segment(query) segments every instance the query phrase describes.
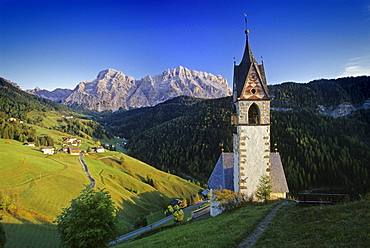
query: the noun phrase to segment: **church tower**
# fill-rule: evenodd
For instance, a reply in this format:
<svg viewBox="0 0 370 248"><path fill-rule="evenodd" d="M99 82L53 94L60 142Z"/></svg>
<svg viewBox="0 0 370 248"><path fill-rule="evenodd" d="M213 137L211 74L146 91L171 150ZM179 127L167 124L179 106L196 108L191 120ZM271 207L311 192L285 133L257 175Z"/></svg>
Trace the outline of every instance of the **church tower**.
<svg viewBox="0 0 370 248"><path fill-rule="evenodd" d="M270 103L271 99L268 92L263 62L258 64L253 55L249 43L248 30L245 31L246 38L244 55L239 65L234 64L233 91L232 120L233 130L233 136L234 174L233 178L234 184L234 191L244 194L247 198L254 198L260 178L264 175L270 176Z"/></svg>
<svg viewBox="0 0 370 248"><path fill-rule="evenodd" d="M210 204L211 202L210 215L215 216L223 212L224 208L220 207L220 203L216 199L219 190L228 190L240 193L245 197L253 200L257 200L255 194L260 183L261 177L265 175L270 177L271 189L270 199L285 198L289 190L279 152L270 152L270 97L268 91L263 62L259 65L254 57L249 44L248 31L246 31L246 39L243 57L239 65L234 64L233 93L231 123L233 127L233 152L222 152L209 178L208 183L211 193Z"/></svg>

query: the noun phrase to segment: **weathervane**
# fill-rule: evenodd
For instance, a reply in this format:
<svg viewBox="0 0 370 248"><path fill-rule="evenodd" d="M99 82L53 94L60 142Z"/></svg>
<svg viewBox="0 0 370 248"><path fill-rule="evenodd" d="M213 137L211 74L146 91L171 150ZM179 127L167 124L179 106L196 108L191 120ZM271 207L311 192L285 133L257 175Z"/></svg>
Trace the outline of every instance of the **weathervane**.
<svg viewBox="0 0 370 248"><path fill-rule="evenodd" d="M244 13L245 24L246 28L245 33L248 34L249 32L247 25L247 15L248 14Z"/></svg>

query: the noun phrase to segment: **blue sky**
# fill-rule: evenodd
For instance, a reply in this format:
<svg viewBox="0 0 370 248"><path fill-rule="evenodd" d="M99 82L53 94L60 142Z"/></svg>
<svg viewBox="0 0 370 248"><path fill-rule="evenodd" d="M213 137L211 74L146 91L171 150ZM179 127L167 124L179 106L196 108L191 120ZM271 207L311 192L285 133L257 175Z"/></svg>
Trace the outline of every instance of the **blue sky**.
<svg viewBox="0 0 370 248"><path fill-rule="evenodd" d="M124 0L119 1L75 0L0 0L0 76L19 84L24 89L39 87L44 89L73 88L80 82L94 79L101 70L112 68L139 79L147 75L156 75L167 69L179 66L223 76L232 86L233 66L234 57L239 64L244 49L245 35L244 13L248 14L249 39L253 53L258 60L263 56L268 84L275 84L289 81L298 82L307 82L314 79L362 75L370 75L370 0L228 0L224 1L192 0Z"/></svg>

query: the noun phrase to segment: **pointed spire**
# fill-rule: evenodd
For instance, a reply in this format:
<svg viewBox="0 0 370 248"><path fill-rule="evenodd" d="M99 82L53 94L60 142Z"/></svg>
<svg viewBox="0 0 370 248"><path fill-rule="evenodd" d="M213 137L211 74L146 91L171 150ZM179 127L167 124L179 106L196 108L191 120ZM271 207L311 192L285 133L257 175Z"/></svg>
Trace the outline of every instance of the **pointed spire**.
<svg viewBox="0 0 370 248"><path fill-rule="evenodd" d="M244 52L243 57L239 65L234 64L233 93L234 91L233 97L233 101L237 101L242 95L243 90L245 83L246 85L248 75L251 70L253 70L256 72L253 72L257 77L259 79L266 97L269 98L269 93L268 95L264 66L263 61L260 66L253 55L252 51L250 47L248 33L249 35L249 30L247 29L245 31L246 38L245 39L245 48ZM246 27L247 28L247 15L245 14Z"/></svg>
<svg viewBox="0 0 370 248"><path fill-rule="evenodd" d="M249 31L247 25L247 14L244 13L246 29L245 30L246 38L245 49L243 57L241 63L240 62L239 66L243 64L247 64L249 67L249 63L251 63L255 60L254 59L249 43L249 36L248 38Z"/></svg>
<svg viewBox="0 0 370 248"><path fill-rule="evenodd" d="M241 62L240 65L248 65L254 61L254 57L252 53L252 51L250 47L247 30L246 31L246 41L244 54Z"/></svg>

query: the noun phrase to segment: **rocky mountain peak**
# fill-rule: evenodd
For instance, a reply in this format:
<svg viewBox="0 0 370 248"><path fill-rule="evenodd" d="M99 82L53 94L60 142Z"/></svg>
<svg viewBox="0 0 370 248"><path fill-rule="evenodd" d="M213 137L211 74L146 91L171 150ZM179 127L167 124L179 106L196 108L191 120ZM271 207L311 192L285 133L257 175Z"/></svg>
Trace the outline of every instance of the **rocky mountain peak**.
<svg viewBox="0 0 370 248"><path fill-rule="evenodd" d="M125 76L124 73L121 72L113 69L107 69L105 70L104 70L98 73L97 80L110 79L117 77L123 77Z"/></svg>
<svg viewBox="0 0 370 248"><path fill-rule="evenodd" d="M60 91L57 98L51 94L42 90L34 90L36 95L53 100L55 100L73 108L81 108L90 110L101 111L136 108L142 107L153 106L172 98L183 95L201 98L218 98L231 95L231 90L227 83L227 80L219 76L215 76L212 74L188 69L182 66L175 67L177 68L168 69L157 75L144 77L138 80L119 71L112 69L107 69L99 72L96 78L90 81L85 81L78 84L74 90L70 92L61 99Z"/></svg>

